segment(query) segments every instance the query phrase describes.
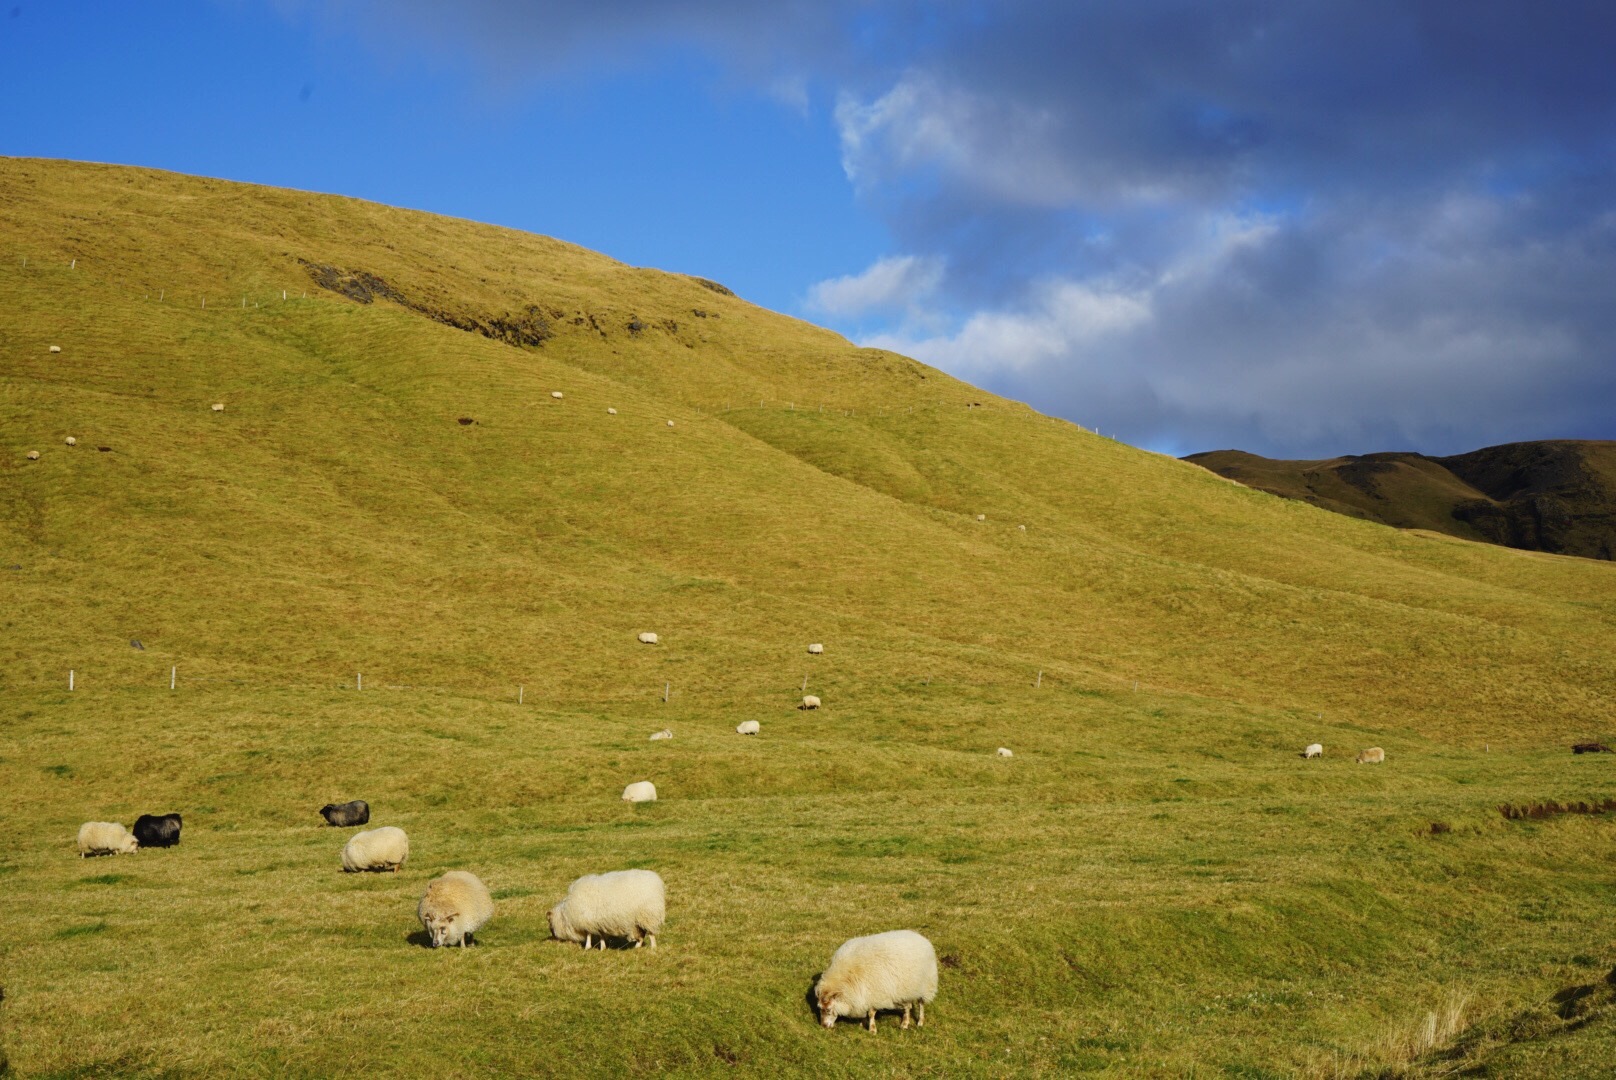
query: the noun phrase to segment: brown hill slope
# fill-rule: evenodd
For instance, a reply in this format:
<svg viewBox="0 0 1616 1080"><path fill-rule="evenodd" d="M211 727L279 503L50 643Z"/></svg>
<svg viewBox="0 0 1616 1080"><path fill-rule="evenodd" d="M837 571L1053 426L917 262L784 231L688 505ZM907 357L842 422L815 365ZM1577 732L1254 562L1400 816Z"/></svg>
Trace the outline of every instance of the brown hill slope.
<svg viewBox="0 0 1616 1080"><path fill-rule="evenodd" d="M1402 528L1420 528L1511 547L1609 560L1616 557L1616 441L1549 440L1507 444L1443 458L1400 452L1351 455L1325 460L1276 460L1232 449L1188 455L1187 459L1245 485L1342 513Z"/></svg>

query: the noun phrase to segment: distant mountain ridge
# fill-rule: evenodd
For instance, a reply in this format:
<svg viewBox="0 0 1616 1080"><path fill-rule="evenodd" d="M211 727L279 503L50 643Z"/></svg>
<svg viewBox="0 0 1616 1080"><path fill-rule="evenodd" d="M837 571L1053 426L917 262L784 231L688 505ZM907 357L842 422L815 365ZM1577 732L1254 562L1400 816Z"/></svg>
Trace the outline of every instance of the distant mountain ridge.
<svg viewBox="0 0 1616 1080"><path fill-rule="evenodd" d="M1427 529L1503 546L1607 560L1616 559L1616 441L1546 440L1499 445L1449 457L1432 457L1410 452L1385 452L1317 460L1277 460L1233 449L1198 453L1184 458L1245 485L1349 515L1403 528Z"/></svg>

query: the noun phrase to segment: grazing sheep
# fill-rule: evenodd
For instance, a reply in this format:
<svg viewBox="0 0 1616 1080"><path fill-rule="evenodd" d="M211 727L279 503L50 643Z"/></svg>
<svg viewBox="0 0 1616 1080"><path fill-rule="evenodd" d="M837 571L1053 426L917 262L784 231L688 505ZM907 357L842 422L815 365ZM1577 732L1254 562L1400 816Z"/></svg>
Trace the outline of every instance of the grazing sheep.
<svg viewBox="0 0 1616 1080"><path fill-rule="evenodd" d="M321 808L319 812L331 826L348 827L367 824L370 818L370 809L367 802L360 800L354 800L343 804L328 804Z"/></svg>
<svg viewBox="0 0 1616 1080"><path fill-rule="evenodd" d="M924 1007L936 997L939 969L933 945L925 937L911 930L897 930L848 940L833 954L830 963L815 985L815 996L822 1026L832 1028L840 1016L867 1019L869 1031L875 1032L877 1010L903 1010L902 1028L910 1027L911 1010L915 1010L918 1026L924 1027Z"/></svg>
<svg viewBox="0 0 1616 1080"><path fill-rule="evenodd" d="M673 734L670 729L664 729L654 733L649 737L649 741L655 741L669 739L673 738Z"/></svg>
<svg viewBox="0 0 1616 1080"><path fill-rule="evenodd" d="M632 783L626 786L621 797L622 801L635 803L656 801L657 797L656 789L653 783L649 781L642 781Z"/></svg>
<svg viewBox="0 0 1616 1080"><path fill-rule="evenodd" d="M823 644L817 643L809 645L807 650L810 655L819 655L823 654L824 650Z"/></svg>
<svg viewBox="0 0 1616 1080"><path fill-rule="evenodd" d="M77 837L80 858L107 855L135 853L139 846L138 840L121 823L101 822L87 822L80 826Z"/></svg>
<svg viewBox="0 0 1616 1080"><path fill-rule="evenodd" d="M1023 524L1018 525L1018 530L1024 532L1026 531L1026 526Z"/></svg>
<svg viewBox="0 0 1616 1080"><path fill-rule="evenodd" d="M407 836L401 828L387 826L354 834L345 845L341 853L344 872L389 871L396 873L409 854L409 844Z"/></svg>
<svg viewBox="0 0 1616 1080"><path fill-rule="evenodd" d="M49 353L54 354L61 353L62 350L60 346L56 345L50 345L49 348Z"/></svg>
<svg viewBox="0 0 1616 1080"><path fill-rule="evenodd" d="M617 416L617 411L614 407L610 407L606 410L609 415Z"/></svg>
<svg viewBox="0 0 1616 1080"><path fill-rule="evenodd" d="M225 411L225 404L217 402L211 405L211 411L216 412L221 412Z"/></svg>
<svg viewBox="0 0 1616 1080"><path fill-rule="evenodd" d="M675 422L671 419L667 421L667 426L671 428L675 426Z"/></svg>
<svg viewBox="0 0 1616 1080"><path fill-rule="evenodd" d="M640 632L637 639L641 644L658 645L658 634L651 632Z"/></svg>
<svg viewBox="0 0 1616 1080"><path fill-rule="evenodd" d="M570 885L567 895L547 913L551 934L557 940L581 943L587 951L598 938L599 949L605 950L607 938L633 941L636 949L644 942L656 948L655 936L665 922L665 890L663 880L654 871L630 869L580 877Z"/></svg>
<svg viewBox="0 0 1616 1080"><path fill-rule="evenodd" d="M760 730L760 725L758 721L754 720L749 720L743 722L735 728L737 734L746 735L757 735Z"/></svg>
<svg viewBox="0 0 1616 1080"><path fill-rule="evenodd" d="M1373 747L1364 750L1359 753L1356 758L1357 763L1380 763L1384 762L1385 756L1385 751L1379 747Z"/></svg>
<svg viewBox="0 0 1616 1080"><path fill-rule="evenodd" d="M1318 743L1308 744L1301 755L1306 759L1321 757L1324 749L1322 745Z"/></svg>
<svg viewBox="0 0 1616 1080"><path fill-rule="evenodd" d="M136 820L133 832L139 846L145 848L178 846L181 838L182 818L177 812L164 815L142 815Z"/></svg>
<svg viewBox="0 0 1616 1080"><path fill-rule="evenodd" d="M799 708L802 710L813 710L821 707L821 701L816 695L805 695Z"/></svg>
<svg viewBox="0 0 1616 1080"><path fill-rule="evenodd" d="M1573 753L1578 755L1588 753L1609 753L1613 752L1610 747L1598 742L1587 742L1572 745Z"/></svg>
<svg viewBox="0 0 1616 1080"><path fill-rule="evenodd" d="M975 519L979 522L985 522L985 514L978 514Z"/></svg>
<svg viewBox="0 0 1616 1080"><path fill-rule="evenodd" d="M36 461L40 459L41 455L39 451L35 450L31 450L26 453L27 460Z"/></svg>
<svg viewBox="0 0 1616 1080"><path fill-rule="evenodd" d="M1009 758L1014 756L1012 751L1008 748L1004 747L999 747L997 750L997 755L1002 758Z"/></svg>
<svg viewBox="0 0 1616 1080"><path fill-rule="evenodd" d="M468 942L475 944L474 934L487 924L494 912L494 905L488 889L474 874L460 870L452 870L429 882L418 906L418 917L430 937L433 948L456 945L463 948Z"/></svg>
<svg viewBox="0 0 1616 1080"><path fill-rule="evenodd" d="M65 445L70 446L68 447L76 446L77 442L76 438L72 436L68 436L65 440Z"/></svg>
<svg viewBox="0 0 1616 1080"><path fill-rule="evenodd" d="M563 392L559 391L552 391L550 396L554 399L558 400L563 399Z"/></svg>

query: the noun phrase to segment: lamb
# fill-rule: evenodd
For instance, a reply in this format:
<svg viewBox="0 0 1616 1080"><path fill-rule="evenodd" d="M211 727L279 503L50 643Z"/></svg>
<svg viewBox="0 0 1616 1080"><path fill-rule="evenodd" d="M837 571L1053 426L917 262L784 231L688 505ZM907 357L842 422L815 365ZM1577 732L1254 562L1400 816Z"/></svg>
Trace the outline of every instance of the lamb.
<svg viewBox="0 0 1616 1080"><path fill-rule="evenodd" d="M749 720L743 722L735 728L737 734L746 735L757 735L760 730L760 725L758 721L754 720Z"/></svg>
<svg viewBox="0 0 1616 1080"><path fill-rule="evenodd" d="M937 996L938 966L932 942L912 930L897 930L848 940L834 953L828 966L815 983L815 996L822 1026L832 1028L840 1016L867 1019L869 1031L875 1032L877 1010L903 1010L902 1028L909 1028L913 1009L918 1026L924 1027L924 1008Z"/></svg>
<svg viewBox="0 0 1616 1080"><path fill-rule="evenodd" d="M649 781L642 781L632 783L626 786L621 797L622 801L635 803L656 801L657 797L656 789L653 783Z"/></svg>
<svg viewBox="0 0 1616 1080"><path fill-rule="evenodd" d="M463 947L468 943L475 944L474 934L487 924L494 912L493 901L487 888L475 874L459 870L452 870L429 882L418 906L418 917L430 937L433 948L455 945Z"/></svg>
<svg viewBox="0 0 1616 1080"><path fill-rule="evenodd" d="M136 820L133 831L137 842L142 847L164 847L177 846L181 840L182 817L177 812L164 815L142 815Z"/></svg>
<svg viewBox="0 0 1616 1080"><path fill-rule="evenodd" d="M1322 744L1316 743L1307 745L1304 750L1302 756L1307 759L1322 757L1323 752L1323 748Z"/></svg>
<svg viewBox="0 0 1616 1080"><path fill-rule="evenodd" d="M630 869L580 877L571 884L566 896L547 914L552 937L561 941L580 942L587 951L598 938L599 948L604 950L608 938L633 941L636 949L644 942L656 948L655 935L660 931L665 920L665 884L657 872L641 869Z"/></svg>
<svg viewBox="0 0 1616 1080"><path fill-rule="evenodd" d="M816 695L805 695L799 708L802 710L813 710L821 707L821 701Z"/></svg>
<svg viewBox="0 0 1616 1080"><path fill-rule="evenodd" d="M649 737L649 741L655 741L669 739L673 738L673 734L670 729L664 729L654 733Z"/></svg>
<svg viewBox="0 0 1616 1080"><path fill-rule="evenodd" d="M225 411L225 404L217 402L211 405L211 411L216 412L221 412Z"/></svg>
<svg viewBox="0 0 1616 1080"><path fill-rule="evenodd" d="M348 840L341 853L344 872L389 871L396 873L409 854L409 844L407 834L401 829L389 826L357 833Z"/></svg>
<svg viewBox="0 0 1616 1080"><path fill-rule="evenodd" d="M1014 756L1012 751L1008 748L1000 746L997 750L997 755L1002 758L1009 758Z"/></svg>
<svg viewBox="0 0 1616 1080"><path fill-rule="evenodd" d="M367 802L360 800L355 800L342 804L327 804L318 811L330 826L349 827L367 824L370 817L370 809Z"/></svg>
<svg viewBox="0 0 1616 1080"><path fill-rule="evenodd" d="M1385 758L1385 751L1379 747L1374 747L1363 750L1358 754L1356 759L1357 763L1383 763Z"/></svg>
<svg viewBox="0 0 1616 1080"><path fill-rule="evenodd" d="M77 844L81 858L105 855L127 854L137 852L139 845L138 840L121 823L103 822L87 822L80 826L77 837Z"/></svg>
<svg viewBox="0 0 1616 1080"><path fill-rule="evenodd" d="M824 650L823 644L817 643L809 645L807 650L810 655L819 655L823 654Z"/></svg>
<svg viewBox="0 0 1616 1080"><path fill-rule="evenodd" d="M658 644L658 634L651 632L642 632L638 634L637 640L643 644L654 645Z"/></svg>

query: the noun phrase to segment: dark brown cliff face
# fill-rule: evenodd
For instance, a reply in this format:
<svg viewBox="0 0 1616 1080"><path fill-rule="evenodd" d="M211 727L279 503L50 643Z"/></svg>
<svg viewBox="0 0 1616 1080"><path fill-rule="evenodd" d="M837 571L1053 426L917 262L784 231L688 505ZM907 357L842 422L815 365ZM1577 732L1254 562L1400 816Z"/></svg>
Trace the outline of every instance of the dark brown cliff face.
<svg viewBox="0 0 1616 1080"><path fill-rule="evenodd" d="M1616 559L1616 441L1555 440L1507 444L1443 458L1398 452L1355 455L1316 461L1284 461L1232 450L1193 454L1186 459L1248 486L1343 513L1403 528L1424 528L1505 546L1609 560Z"/></svg>

